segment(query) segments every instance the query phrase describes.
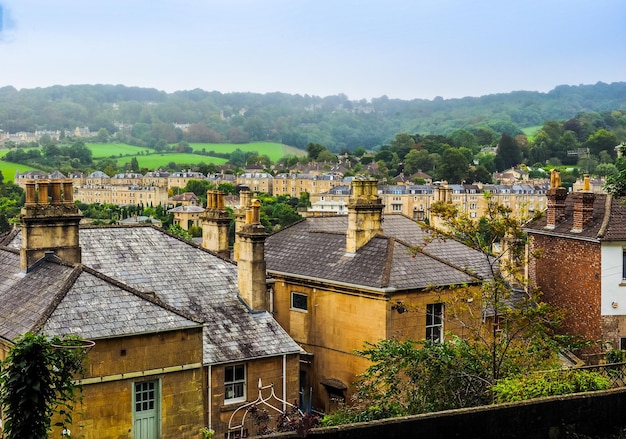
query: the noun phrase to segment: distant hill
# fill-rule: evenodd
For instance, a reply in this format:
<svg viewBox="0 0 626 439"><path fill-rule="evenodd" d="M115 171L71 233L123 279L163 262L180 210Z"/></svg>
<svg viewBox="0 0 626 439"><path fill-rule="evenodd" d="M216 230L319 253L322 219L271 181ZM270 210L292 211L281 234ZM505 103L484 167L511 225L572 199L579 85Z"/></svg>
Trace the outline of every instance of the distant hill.
<svg viewBox="0 0 626 439"><path fill-rule="evenodd" d="M222 93L214 91L194 90L168 93L154 89L113 85L78 85L16 90L11 86L0 88L0 129L12 133L23 131L70 129L87 126L94 133L103 128L118 141L149 147L160 139L170 143L185 141L192 143L243 143L255 141L272 141L304 149L308 143L318 143L334 151L353 150L358 147L372 149L393 139L397 133L422 134L449 134L459 129L488 129L499 133L518 134L525 128L544 124L548 120L566 121L581 112L607 112L626 108L626 82L608 84L600 82L594 85L559 86L547 93L523 91L457 99L411 100L390 99L384 96L370 100L351 101L344 95L322 97L279 93Z"/></svg>

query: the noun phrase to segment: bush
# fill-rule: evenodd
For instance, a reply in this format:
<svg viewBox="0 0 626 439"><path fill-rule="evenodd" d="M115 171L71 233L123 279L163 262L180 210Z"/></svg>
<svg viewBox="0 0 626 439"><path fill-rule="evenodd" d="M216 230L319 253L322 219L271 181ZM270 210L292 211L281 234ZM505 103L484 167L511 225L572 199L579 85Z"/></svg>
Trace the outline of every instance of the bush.
<svg viewBox="0 0 626 439"><path fill-rule="evenodd" d="M491 387L495 399L498 403L513 402L542 397L568 394L580 392L603 390L610 388L611 384L610 380L598 373L584 370L572 370L555 370L540 374L538 373L522 376L503 379L499 381Z"/></svg>

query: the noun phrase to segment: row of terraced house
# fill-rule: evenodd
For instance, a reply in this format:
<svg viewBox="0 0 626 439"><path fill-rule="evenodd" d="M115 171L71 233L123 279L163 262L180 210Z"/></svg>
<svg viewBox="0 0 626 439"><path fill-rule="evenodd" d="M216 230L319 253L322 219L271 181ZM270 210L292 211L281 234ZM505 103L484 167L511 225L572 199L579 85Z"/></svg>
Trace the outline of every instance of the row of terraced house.
<svg viewBox="0 0 626 439"><path fill-rule="evenodd" d="M19 185L28 180L55 178L68 178L72 180L74 191L74 199L87 204L95 203L123 205L172 206L171 196L181 192L190 180L207 180L215 184L226 183L248 187L252 192L271 194L275 196L286 195L298 197L305 192L309 194L311 205L304 216L346 215L351 181L355 178L329 173L280 173L274 176L264 172L249 172L238 175L221 173L206 175L198 172L188 171L173 172L123 173L110 177L100 170L87 175L79 173L65 177L59 173L47 174L35 171L23 173L16 173L15 182ZM441 200L452 204L472 218L478 218L484 213L488 203L485 194L490 194L492 200L511 208L514 215L524 219L546 208L546 191L549 186L548 180L518 181L510 180L505 184L449 184L445 181L428 184L415 184L400 181L393 185L380 184L377 189L384 203L384 213L400 213L415 220L433 220L429 213L431 204Z"/></svg>

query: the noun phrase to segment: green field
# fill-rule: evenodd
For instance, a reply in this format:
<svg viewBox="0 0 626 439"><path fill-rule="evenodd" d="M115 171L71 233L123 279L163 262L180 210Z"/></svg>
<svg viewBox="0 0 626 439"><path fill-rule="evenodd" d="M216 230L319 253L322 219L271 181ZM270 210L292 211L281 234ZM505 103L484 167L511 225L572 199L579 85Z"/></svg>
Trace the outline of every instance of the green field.
<svg viewBox="0 0 626 439"><path fill-rule="evenodd" d="M85 145L92 151L92 155L94 159L103 158L115 158L121 156L133 156L144 153L154 153L154 150L146 147L141 147L118 143L89 143Z"/></svg>
<svg viewBox="0 0 626 439"><path fill-rule="evenodd" d="M537 125L539 126L535 126L524 128L522 129L523 133L527 136L528 140L532 142L534 137L537 133L543 126L541 125Z"/></svg>
<svg viewBox="0 0 626 439"><path fill-rule="evenodd" d="M148 147L140 147L118 143L87 143L86 145L92 152L94 159L111 158L115 159L117 164L121 167L130 162L133 157L136 157L140 168L157 169L165 167L172 162L182 165L191 165L201 163L220 165L227 163L227 159L195 154L177 153L158 153ZM246 152L256 152L261 155L267 155L271 161L276 162L286 155L307 155L306 151L278 143L270 142L257 142L245 144L228 144L194 143L190 145L194 151L201 151L221 153L229 153L237 149ZM6 180L12 180L17 170L23 172L37 169L24 165L11 163L0 160L0 169ZM0 149L0 159L10 150L6 149Z"/></svg>
<svg viewBox="0 0 626 439"><path fill-rule="evenodd" d="M252 142L254 143L242 144L224 144L202 143L191 143L190 145L194 151L202 151L203 149L207 152L213 151L217 153L230 153L237 149L239 149L244 152L257 152L261 155L267 155L272 162L276 162L283 157L287 155L305 155L308 153L301 149L273 142Z"/></svg>
<svg viewBox="0 0 626 439"><path fill-rule="evenodd" d="M18 170L22 173L32 170L37 170L37 169L26 165L18 164L4 161L0 160L0 171L4 177L4 181L13 181L15 174ZM9 152L9 149L0 149L0 159Z"/></svg>
<svg viewBox="0 0 626 439"><path fill-rule="evenodd" d="M198 164L201 162L208 164L212 163L218 165L225 164L227 159L199 155L195 154L179 153L153 153L155 154L141 155L137 155L118 158L116 160L118 166L123 167L126 163L130 163L132 158L136 157L140 168L146 168L153 170L165 167L170 163L173 162L180 165L189 165Z"/></svg>

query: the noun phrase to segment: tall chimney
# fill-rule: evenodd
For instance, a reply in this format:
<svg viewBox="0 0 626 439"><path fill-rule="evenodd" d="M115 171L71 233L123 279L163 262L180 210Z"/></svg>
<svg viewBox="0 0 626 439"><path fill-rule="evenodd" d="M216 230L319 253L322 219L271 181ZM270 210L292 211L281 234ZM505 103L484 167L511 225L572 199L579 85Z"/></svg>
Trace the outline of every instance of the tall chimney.
<svg viewBox="0 0 626 439"><path fill-rule="evenodd" d="M240 199L239 208L235 210L235 240L233 248L233 260L238 262L239 258L239 236L238 234L242 229L245 224L246 212L250 207L252 198L252 192L248 190L241 190L239 194Z"/></svg>
<svg viewBox="0 0 626 439"><path fill-rule="evenodd" d="M380 197L378 197L377 183L377 179L355 179L352 183L352 195L349 200L348 207L348 228L346 236L346 253L350 254L354 254L373 237L377 234L382 232L382 213L384 206Z"/></svg>
<svg viewBox="0 0 626 439"><path fill-rule="evenodd" d="M83 215L73 202L73 189L71 180L29 180L25 182L26 188L26 200L20 216L22 236L22 246L20 250L20 269L26 273L31 266L48 252L52 251L59 258L69 263L81 263L81 249L79 243L79 224Z"/></svg>
<svg viewBox="0 0 626 439"><path fill-rule="evenodd" d="M202 247L214 252L225 258L230 258L228 235L231 220L225 207L224 196L224 192L209 190L207 193L207 209L201 217L202 223L203 236Z"/></svg>
<svg viewBox="0 0 626 439"><path fill-rule="evenodd" d="M546 193L547 201L547 207L546 218L547 220L546 229L554 229L558 223L564 219L565 213L565 201L567 197L567 189L561 186L560 173L554 169L551 172L551 186Z"/></svg>
<svg viewBox="0 0 626 439"><path fill-rule="evenodd" d="M584 228L593 218L593 206L595 198L595 194L590 189L589 175L584 175L584 181L583 190L572 194L573 200L573 227L571 232L576 233L580 233Z"/></svg>
<svg viewBox="0 0 626 439"><path fill-rule="evenodd" d="M241 230L237 234L239 241L239 258L237 262L238 270L238 287L240 296L252 311L266 311L268 308L268 297L266 283L266 265L264 257L264 247L267 234L260 221L260 204L259 200L253 200L249 209L247 209L246 221Z"/></svg>

